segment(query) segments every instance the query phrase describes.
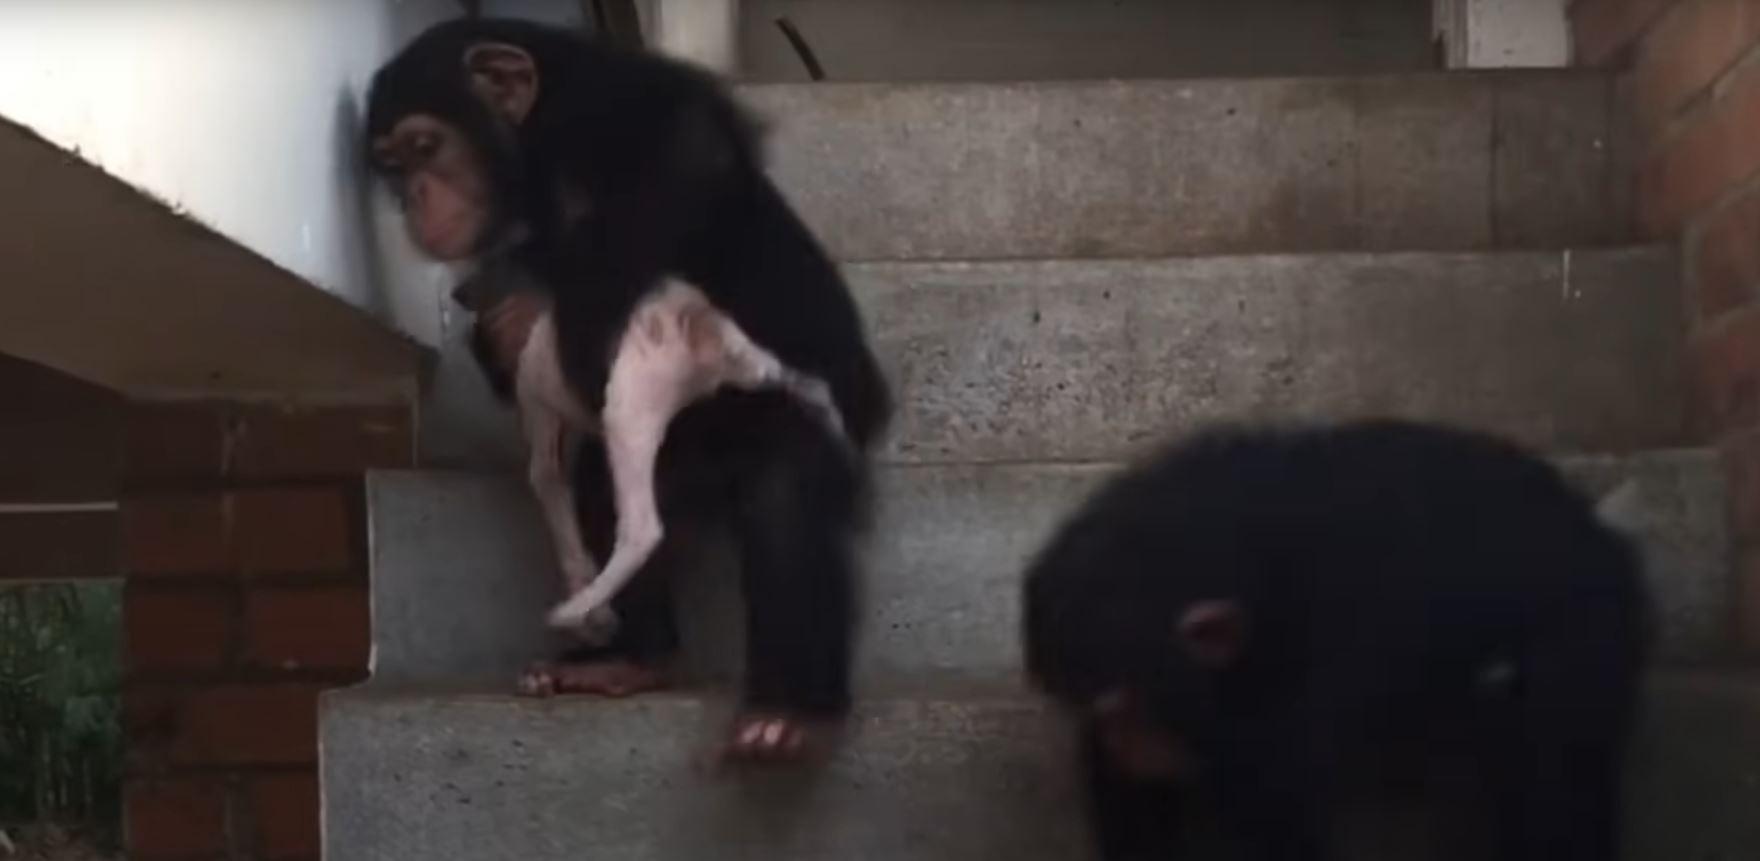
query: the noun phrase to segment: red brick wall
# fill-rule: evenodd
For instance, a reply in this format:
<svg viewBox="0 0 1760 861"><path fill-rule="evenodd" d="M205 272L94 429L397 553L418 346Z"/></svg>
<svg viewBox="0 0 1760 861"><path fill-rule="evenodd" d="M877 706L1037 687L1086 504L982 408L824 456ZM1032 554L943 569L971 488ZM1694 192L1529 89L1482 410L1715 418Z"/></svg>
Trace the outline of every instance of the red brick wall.
<svg viewBox="0 0 1760 861"><path fill-rule="evenodd" d="M412 417L403 408L300 408L218 403L130 404L124 414L121 510L127 669L124 697L129 749L125 820L129 857L135 861L202 861L207 858L294 861L319 857L316 761L316 697L321 690L364 678L369 645L363 470L413 465Z"/></svg>
<svg viewBox="0 0 1760 861"><path fill-rule="evenodd" d="M1618 70L1642 154L1635 183L1641 230L1650 238L1681 239L1692 331L1688 365L1694 386L1695 422L1704 437L1723 448L1733 484L1732 519L1742 551L1738 628L1747 647L1760 655L1760 0L1575 0L1572 10L1579 62Z"/></svg>

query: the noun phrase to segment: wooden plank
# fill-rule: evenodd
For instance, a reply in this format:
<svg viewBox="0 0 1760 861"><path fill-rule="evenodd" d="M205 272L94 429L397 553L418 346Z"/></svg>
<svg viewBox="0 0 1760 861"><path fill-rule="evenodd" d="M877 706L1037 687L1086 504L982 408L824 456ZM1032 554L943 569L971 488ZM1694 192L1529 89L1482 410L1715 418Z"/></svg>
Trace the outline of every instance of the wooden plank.
<svg viewBox="0 0 1760 861"><path fill-rule="evenodd" d="M119 560L120 532L117 512L113 511L66 511L43 513L0 513L0 581L29 581L112 578L122 576Z"/></svg>
<svg viewBox="0 0 1760 861"><path fill-rule="evenodd" d="M118 394L29 362L0 353L0 503L75 502L115 499L123 402Z"/></svg>

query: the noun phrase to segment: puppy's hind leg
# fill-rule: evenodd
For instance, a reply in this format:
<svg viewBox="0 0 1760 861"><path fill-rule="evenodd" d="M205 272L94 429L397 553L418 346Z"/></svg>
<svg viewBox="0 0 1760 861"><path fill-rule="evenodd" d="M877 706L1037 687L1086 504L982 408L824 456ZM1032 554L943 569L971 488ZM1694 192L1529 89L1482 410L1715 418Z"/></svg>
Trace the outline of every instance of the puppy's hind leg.
<svg viewBox="0 0 1760 861"><path fill-rule="evenodd" d="M669 423L681 408L706 391L691 369L689 358L665 322L656 315L635 321L613 364L607 388L604 431L613 482L618 519L613 553L599 574L586 589L580 590L552 611L550 621L553 626L570 627L607 604L650 557L664 536L654 489L655 464Z"/></svg>
<svg viewBox="0 0 1760 861"><path fill-rule="evenodd" d="M684 326L698 362L712 367L718 382L745 390L770 388L781 389L799 400L840 439L845 439L842 418L829 387L823 380L785 365L772 353L755 342L728 316L711 307L703 307L696 313L685 317Z"/></svg>

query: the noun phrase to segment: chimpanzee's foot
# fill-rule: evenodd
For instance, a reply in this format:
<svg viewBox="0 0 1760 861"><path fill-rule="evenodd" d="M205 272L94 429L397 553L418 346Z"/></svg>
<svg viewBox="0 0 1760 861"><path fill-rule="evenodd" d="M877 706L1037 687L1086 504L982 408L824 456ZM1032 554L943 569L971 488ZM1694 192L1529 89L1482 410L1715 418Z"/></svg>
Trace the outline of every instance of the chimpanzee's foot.
<svg viewBox="0 0 1760 861"><path fill-rule="evenodd" d="M562 694L587 694L618 698L666 688L670 683L670 674L664 665L638 663L627 659L604 659L586 662L539 662L532 665L520 676L518 687L521 696L544 697Z"/></svg>
<svg viewBox="0 0 1760 861"><path fill-rule="evenodd" d="M828 751L840 725L837 719L809 718L777 710L748 710L740 713L734 720L720 757L725 762L772 763L794 762Z"/></svg>

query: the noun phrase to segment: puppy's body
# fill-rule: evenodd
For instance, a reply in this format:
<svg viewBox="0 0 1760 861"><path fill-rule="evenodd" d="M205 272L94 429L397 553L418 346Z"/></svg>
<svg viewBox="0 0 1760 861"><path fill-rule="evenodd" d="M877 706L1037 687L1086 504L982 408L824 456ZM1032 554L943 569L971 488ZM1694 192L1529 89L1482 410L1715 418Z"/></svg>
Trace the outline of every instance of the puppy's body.
<svg viewBox="0 0 1760 861"><path fill-rule="evenodd" d="M553 626L579 628L588 640L606 640L615 624L609 602L652 554L664 534L654 490L654 466L669 423L683 408L725 386L749 390L776 388L798 397L837 436L842 437L841 419L825 383L786 367L768 350L755 343L698 289L678 280L666 280L642 298L605 352L610 358L603 408L595 412L569 383L560 366L556 320L543 293L522 292L523 301L543 301L547 308L532 321L509 378L530 455L528 478L542 508L569 595L549 616ZM609 458L618 521L613 552L599 575L580 533L570 464L583 434L603 436Z"/></svg>

